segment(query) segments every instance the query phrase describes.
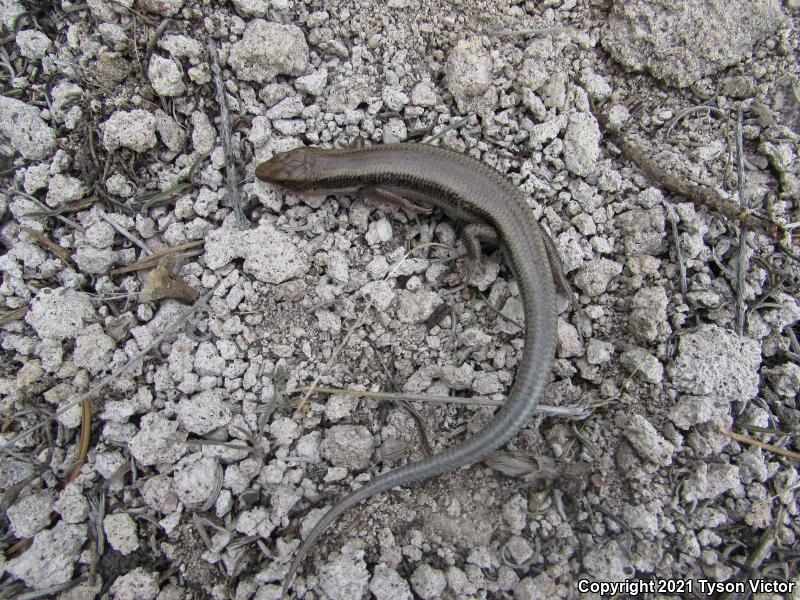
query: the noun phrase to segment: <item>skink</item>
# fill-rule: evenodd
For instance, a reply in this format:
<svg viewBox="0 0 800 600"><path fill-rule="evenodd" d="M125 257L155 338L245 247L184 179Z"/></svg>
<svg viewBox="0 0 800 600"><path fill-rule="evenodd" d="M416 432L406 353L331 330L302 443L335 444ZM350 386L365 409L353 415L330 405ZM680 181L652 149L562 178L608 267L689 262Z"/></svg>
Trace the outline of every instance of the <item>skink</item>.
<svg viewBox="0 0 800 600"><path fill-rule="evenodd" d="M561 285L563 277L552 243L541 228L518 190L497 171L466 155L431 145L389 144L367 148L336 150L301 148L278 154L257 167L256 176L263 181L301 194L344 193L357 191L386 200L409 201L439 208L453 219L467 223L463 231L470 258L479 259L480 241L498 240L519 286L525 316L524 347L514 383L507 400L488 425L476 435L440 453L382 474L344 498L322 517L301 545L283 582L284 594L289 589L299 566L313 544L334 521L351 507L369 497L398 486L430 478L479 460L508 441L525 423L536 407L548 378L555 352L557 318L555 280Z"/></svg>

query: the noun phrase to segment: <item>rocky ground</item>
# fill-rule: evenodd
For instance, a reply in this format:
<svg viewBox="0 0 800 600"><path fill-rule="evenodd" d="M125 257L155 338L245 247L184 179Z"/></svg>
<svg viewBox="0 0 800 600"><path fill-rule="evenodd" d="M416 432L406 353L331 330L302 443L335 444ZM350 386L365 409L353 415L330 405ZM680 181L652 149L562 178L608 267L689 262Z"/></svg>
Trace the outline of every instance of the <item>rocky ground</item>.
<svg viewBox="0 0 800 600"><path fill-rule="evenodd" d="M3 511L0 598L274 599L299 541L338 498L386 470L452 445L484 426L512 383L522 347L519 292L499 253L488 249L485 269L465 286L457 276L463 248L457 226L440 213L422 216L349 198L300 198L254 181L254 167L279 151L302 145L430 141L474 156L509 176L555 241L581 310L561 298L557 357L541 411L500 454L454 473L373 497L336 523L306 557L293 589L300 598L574 598L614 591L624 597L737 597L800 598L798 494L800 350L798 342L800 72L797 0L586 1L278 0L89 0L85 3L0 0L0 167L4 181L0 195L0 505ZM292 392L315 382L333 388L473 398L477 404L391 403L372 398ZM640 590L595 586L627 580L647 585Z"/></svg>

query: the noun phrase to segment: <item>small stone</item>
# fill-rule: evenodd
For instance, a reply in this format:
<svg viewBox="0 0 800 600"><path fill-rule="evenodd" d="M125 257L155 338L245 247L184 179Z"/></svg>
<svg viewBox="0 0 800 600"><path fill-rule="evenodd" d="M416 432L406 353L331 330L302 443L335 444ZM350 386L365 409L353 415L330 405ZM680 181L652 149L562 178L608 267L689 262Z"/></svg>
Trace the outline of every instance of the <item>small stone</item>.
<svg viewBox="0 0 800 600"><path fill-rule="evenodd" d="M371 222L365 237L366 241L370 245L387 242L392 239L393 232L390 222L384 218L379 219L379 220Z"/></svg>
<svg viewBox="0 0 800 600"><path fill-rule="evenodd" d="M302 30L294 25L287 25L265 21L261 19L254 19L248 23L241 40L233 44L230 51L229 64L239 78L248 81L254 81L259 84L274 79L278 74L299 75L305 71L309 63L309 49Z"/></svg>
<svg viewBox="0 0 800 600"><path fill-rule="evenodd" d="M106 334L100 324L95 323L86 328L77 338L73 358L76 366L87 369L90 373L94 375L108 369L111 355L116 347L116 341Z"/></svg>
<svg viewBox="0 0 800 600"><path fill-rule="evenodd" d="M258 228L244 231L232 230L221 228L210 231L206 237L206 267L218 270L236 258L244 258L243 270L260 281L273 284L278 284L303 275L309 270L308 258L298 249L296 239L268 224L262 224Z"/></svg>
<svg viewBox="0 0 800 600"><path fill-rule="evenodd" d="M363 559L364 551L355 549L346 544L340 555L320 568L319 573L320 585L327 597L333 600L349 600L362 597L367 588L369 580L369 573Z"/></svg>
<svg viewBox="0 0 800 600"><path fill-rule="evenodd" d="M323 68L308 75L296 78L294 84L295 88L300 91L308 94L312 96L319 96L324 93L328 78L328 70Z"/></svg>
<svg viewBox="0 0 800 600"><path fill-rule="evenodd" d="M585 352L582 339L578 332L577 328L560 317L558 320L557 341L557 353L560 358L570 358L583 356Z"/></svg>
<svg viewBox="0 0 800 600"><path fill-rule="evenodd" d="M758 341L738 336L732 332L715 325L706 324L698 327L694 332L679 336L677 357L668 370L673 383L678 390L686 393L698 395L718 395L726 397L733 401L746 402L757 395L759 387L759 370L761 363L761 348Z"/></svg>
<svg viewBox="0 0 800 600"><path fill-rule="evenodd" d="M174 490L173 479L166 475L153 475L145 480L141 490L142 496L149 507L163 514L171 513L177 509L178 500Z"/></svg>
<svg viewBox="0 0 800 600"><path fill-rule="evenodd" d="M145 466L161 464L172 464L178 461L186 451L186 445L182 443L186 438L186 433L177 431L178 426L177 422L168 420L158 413L148 413L142 417L139 431L130 442L129 446L131 453L135 459Z"/></svg>
<svg viewBox="0 0 800 600"><path fill-rule="evenodd" d="M636 292L631 300L630 326L629 330L636 338L643 342L653 342L657 340L662 341L672 332L667 319L667 311L668 299L664 287L655 287L642 289Z"/></svg>
<svg viewBox="0 0 800 600"><path fill-rule="evenodd" d="M411 96L411 102L414 106L425 107L431 107L436 105L437 99L435 92L432 87L428 82L420 82L412 89Z"/></svg>
<svg viewBox="0 0 800 600"><path fill-rule="evenodd" d="M533 554L533 549L530 543L524 538L518 535L514 535L505 543L505 551L515 564L520 565L526 562Z"/></svg>
<svg viewBox="0 0 800 600"><path fill-rule="evenodd" d="M614 349L613 344L599 340L595 338L591 338L587 343L586 352L586 357L589 364L596 365L602 364L609 361L613 355Z"/></svg>
<svg viewBox="0 0 800 600"><path fill-rule="evenodd" d="M216 458L196 454L191 457L187 457L191 462L192 458L196 460L179 469L174 476L176 493L181 502L188 507L195 508L205 505L212 497L216 490L215 484L221 475L220 466Z"/></svg>
<svg viewBox="0 0 800 600"><path fill-rule="evenodd" d="M39 490L20 498L6 510L6 517L9 522L11 532L18 538L30 538L50 524L50 514L53 508L54 500L54 494L52 490Z"/></svg>
<svg viewBox="0 0 800 600"><path fill-rule="evenodd" d="M80 271L87 274L98 275L107 273L114 265L118 258L116 252L109 248L99 249L83 243L72 256Z"/></svg>
<svg viewBox="0 0 800 600"><path fill-rule="evenodd" d="M384 105L390 111L399 113L408 104L409 100L408 96L401 90L396 88L388 87L384 89L382 97Z"/></svg>
<svg viewBox="0 0 800 600"><path fill-rule="evenodd" d="M269 432L276 444L280 447L289 447L298 436L300 429L298 425L292 420L286 417L281 417L273 420L270 426Z"/></svg>
<svg viewBox="0 0 800 600"><path fill-rule="evenodd" d="M577 176L584 177L594 172L600 153L600 141L602 137L597 122L592 115L584 113L572 113L569 118L564 138L564 164L569 171Z"/></svg>
<svg viewBox="0 0 800 600"><path fill-rule="evenodd" d="M152 86L154 91L160 96L169 97L179 96L185 93L186 89L183 79L183 73L181 67L174 60L162 57L157 54L152 54L148 69L148 77Z"/></svg>
<svg viewBox="0 0 800 600"><path fill-rule="evenodd" d="M138 0L139 7L143 10L157 14L166 17L171 17L177 14L183 6L185 0Z"/></svg>
<svg viewBox="0 0 800 600"><path fill-rule="evenodd" d="M65 288L42 288L32 301L28 312L25 317L26 322L34 329L39 337L61 340L75 337L85 329L85 323L95 318L95 312L90 297L85 293Z"/></svg>
<svg viewBox="0 0 800 600"><path fill-rule="evenodd" d="M374 445L372 435L366 427L351 425L335 425L326 431L325 438L320 445L320 455L334 466L342 466L354 470L364 469L370 466Z"/></svg>
<svg viewBox="0 0 800 600"><path fill-rule="evenodd" d="M85 496L79 486L75 484L67 484L61 492L59 497L53 505L53 510L59 513L64 521L68 523L75 524L85 521L88 515L89 507Z"/></svg>
<svg viewBox="0 0 800 600"><path fill-rule="evenodd" d="M415 569L411 576L411 584L414 592L424 600L434 600L440 598L442 593L447 585L445 576L441 571L426 564L423 564Z"/></svg>
<svg viewBox="0 0 800 600"><path fill-rule="evenodd" d="M498 94L496 89L492 85L493 59L479 37L458 40L448 56L445 71L445 80L447 88L453 96L460 113L476 112L480 113L492 111L496 105Z"/></svg>
<svg viewBox="0 0 800 600"><path fill-rule="evenodd" d="M634 574L634 570L630 563L629 555L621 548L616 540L611 540L603 545L599 545L592 548L583 556L583 567L598 581L624 581Z"/></svg>
<svg viewBox="0 0 800 600"><path fill-rule="evenodd" d="M431 315L435 309L442 301L440 296L436 293L432 291L424 291L412 292L405 290L399 290L398 295L399 301L397 311L397 317L400 322L405 323L421 323L427 320Z"/></svg>
<svg viewBox="0 0 800 600"><path fill-rule="evenodd" d="M51 41L45 34L40 31L34 30L19 30L16 35L16 42L21 54L26 58L33 61L40 60L45 55L52 45Z"/></svg>
<svg viewBox="0 0 800 600"><path fill-rule="evenodd" d="M588 261L579 270L576 274L573 280L575 285L586 294L591 297L598 296L606 291L612 280L622 272L622 265L614 261L604 258Z"/></svg>
<svg viewBox="0 0 800 600"><path fill-rule="evenodd" d="M303 102L299 96L291 96L281 100L266 112L266 117L271 120L282 119L291 119L300 116L304 108Z"/></svg>
<svg viewBox="0 0 800 600"><path fill-rule="evenodd" d="M620 355L620 363L633 375L639 376L648 382L655 384L662 383L664 374L664 368L659 360L644 348L633 347L627 350Z"/></svg>
<svg viewBox="0 0 800 600"><path fill-rule="evenodd" d="M623 434L640 456L660 466L666 466L671 465L674 446L660 435L649 421L643 415L632 415L628 427L624 430Z"/></svg>
<svg viewBox="0 0 800 600"><path fill-rule="evenodd" d="M6 562L4 566L6 572L23 581L27 586L37 590L44 589L68 582L71 578L83 545L87 539L87 529L85 525L70 524L60 520L53 528L41 531L35 535L33 542L23 554Z"/></svg>
<svg viewBox="0 0 800 600"><path fill-rule="evenodd" d="M121 147L128 148L136 152L143 152L152 148L156 145L155 126L156 120L154 115L145 110L138 109L130 111L115 111L103 125L103 141L107 151L112 152Z"/></svg>
<svg viewBox="0 0 800 600"><path fill-rule="evenodd" d="M122 555L127 555L135 551L139 548L138 530L135 521L126 513L115 513L104 516L103 526L106 537L110 545Z"/></svg>
<svg viewBox="0 0 800 600"><path fill-rule="evenodd" d="M118 577L111 586L110 590L115 600L155 600L159 593L158 579L159 574L155 572L149 572L142 567L138 567Z"/></svg>
<svg viewBox="0 0 800 600"><path fill-rule="evenodd" d="M741 482L739 476L739 470L735 465L715 463L710 465L704 462L700 462L684 481L681 490L684 502L691 502L709 499L714 499L731 490L741 490Z"/></svg>
<svg viewBox="0 0 800 600"><path fill-rule="evenodd" d="M558 597L558 589L552 578L544 571L535 577L526 577L518 582L513 588L514 600L547 600Z"/></svg>
<svg viewBox="0 0 800 600"><path fill-rule="evenodd" d="M55 131L47 125L40 115L40 110L34 106L30 106L19 100L5 96L0 96L0 133L8 139L12 147L21 154L23 158L30 160L42 160L47 159L56 147Z"/></svg>
<svg viewBox="0 0 800 600"><path fill-rule="evenodd" d="M225 390L218 388L201 392L188 398L184 398L178 403L177 410L178 416L183 426L187 431L200 435L204 435L214 430L225 426L230 422L232 415L230 408L225 401Z"/></svg>
<svg viewBox="0 0 800 600"><path fill-rule="evenodd" d="M412 596L408 582L403 579L398 572L383 564L380 564L375 567L372 578L369 585L369 589L375 597L375 600L412 600Z"/></svg>

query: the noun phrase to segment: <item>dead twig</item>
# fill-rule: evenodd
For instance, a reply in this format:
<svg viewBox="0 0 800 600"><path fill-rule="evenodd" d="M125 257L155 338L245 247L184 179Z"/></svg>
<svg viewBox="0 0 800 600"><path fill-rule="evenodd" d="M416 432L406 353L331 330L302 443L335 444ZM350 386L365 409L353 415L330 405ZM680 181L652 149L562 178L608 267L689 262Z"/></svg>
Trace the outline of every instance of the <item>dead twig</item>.
<svg viewBox="0 0 800 600"><path fill-rule="evenodd" d="M145 53L144 62L145 67L149 67L150 60L159 39L171 22L171 19L165 17L158 26L148 42Z"/></svg>
<svg viewBox="0 0 800 600"><path fill-rule="evenodd" d="M722 433L728 437L742 443L758 447L773 453L800 461L800 453L795 452L766 443L747 436L730 431L723 430Z"/></svg>
<svg viewBox="0 0 800 600"><path fill-rule="evenodd" d="M302 392L306 394L305 399L313 393L321 393L362 397L380 400L389 400L393 401L406 400L413 402L423 402L480 406L493 406L498 407L503 406L504 401L487 398L467 398L452 396L442 396L354 390L322 386L301 386L285 392L288 394ZM543 415L581 420L587 418L591 413L592 406L579 404L571 406L559 407L539 404L535 412Z"/></svg>
<svg viewBox="0 0 800 600"><path fill-rule="evenodd" d="M67 267L74 267L74 263L71 259L69 252L61 246L57 244L41 233L25 225L20 225L20 229L33 238L63 262Z"/></svg>
<svg viewBox="0 0 800 600"><path fill-rule="evenodd" d="M178 254L182 257L190 257L197 256L202 253L201 251L191 252L185 254L179 254L192 249L200 247L205 243L204 240L195 240L178 245L162 249L121 268L115 269L110 272L111 276L119 275L139 270L154 268L163 257L171 257Z"/></svg>
<svg viewBox="0 0 800 600"><path fill-rule="evenodd" d="M26 315L28 310L28 306L24 306L10 311L4 312L0 312L0 328L8 323L22 319Z"/></svg>
<svg viewBox="0 0 800 600"><path fill-rule="evenodd" d="M737 264L735 292L736 296L735 311L735 330L739 336L743 335L746 310L744 302L745 284L745 276L747 268L747 230L740 221L739 230L739 245L737 255ZM742 125L742 109L738 108L735 133L736 145L737 169L737 192L740 210L745 211L747 207L743 189L744 183L744 159Z"/></svg>
<svg viewBox="0 0 800 600"><path fill-rule="evenodd" d="M629 136L608 124L608 119L597 110L593 110L593 114L605 131L613 140L624 156L636 166L658 186L674 194L686 197L695 204L705 206L731 221L743 224L748 230L763 234L782 244L792 245L794 241L786 227L779 224L766 217L755 214L748 209L743 209L737 204L732 202L710 186L692 184L687 179L674 175L668 171L653 158L654 153L651 149L642 147Z"/></svg>
<svg viewBox="0 0 800 600"><path fill-rule="evenodd" d="M240 230L246 229L246 223L242 207L242 203L238 188L238 183L234 156L231 141L230 113L219 61L216 44L213 39L209 39L208 47L212 71L216 89L217 100L220 107L220 132L226 166L226 185L230 201L235 213L238 226Z"/></svg>
<svg viewBox="0 0 800 600"><path fill-rule="evenodd" d="M80 475L81 469L86 459L88 452L90 440L91 430L92 413L91 404L87 397L82 400L82 415L79 448L76 464L67 479L67 483L71 483Z"/></svg>

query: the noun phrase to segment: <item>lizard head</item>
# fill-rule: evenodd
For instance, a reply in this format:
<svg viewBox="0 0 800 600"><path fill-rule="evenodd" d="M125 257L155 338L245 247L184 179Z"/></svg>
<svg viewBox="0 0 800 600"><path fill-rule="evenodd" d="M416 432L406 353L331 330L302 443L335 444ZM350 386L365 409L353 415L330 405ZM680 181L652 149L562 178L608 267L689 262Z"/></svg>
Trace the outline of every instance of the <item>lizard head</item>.
<svg viewBox="0 0 800 600"><path fill-rule="evenodd" d="M279 153L268 160L258 165L256 169L256 176L264 182L296 192L302 192L313 188L311 177L314 170L315 157L317 153L311 148L300 147L286 152Z"/></svg>

